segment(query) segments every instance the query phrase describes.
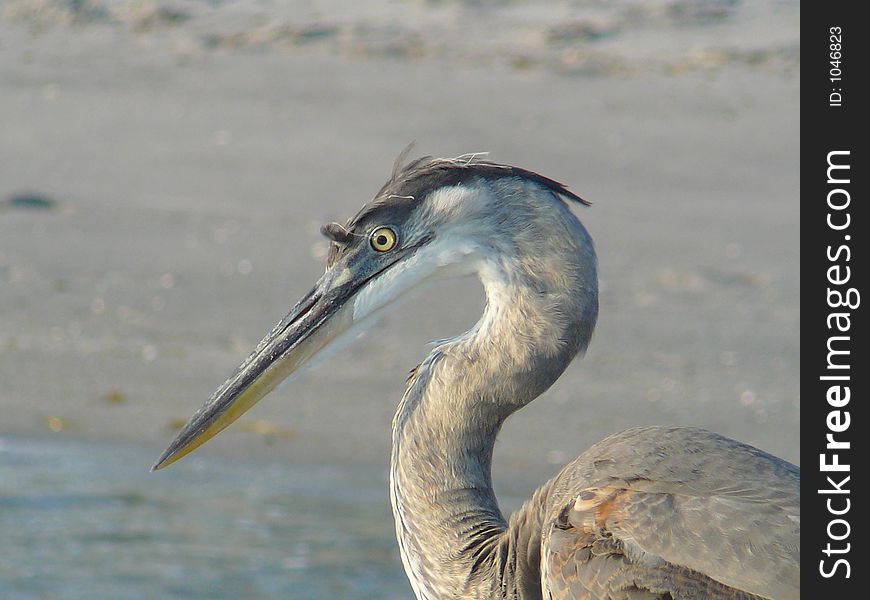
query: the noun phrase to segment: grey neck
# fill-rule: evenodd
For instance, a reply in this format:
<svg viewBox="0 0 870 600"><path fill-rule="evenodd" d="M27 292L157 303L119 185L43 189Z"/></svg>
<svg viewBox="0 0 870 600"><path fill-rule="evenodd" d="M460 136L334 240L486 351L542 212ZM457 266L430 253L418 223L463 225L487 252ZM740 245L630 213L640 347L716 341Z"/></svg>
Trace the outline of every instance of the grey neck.
<svg viewBox="0 0 870 600"><path fill-rule="evenodd" d="M536 265L509 263L502 256L497 260L484 259L477 270L486 291L487 306L482 318L470 332L437 348L420 367L411 382L394 418L391 466L391 495L402 560L418 599L502 597L508 587L526 587L538 572L538 564L515 564L537 556L541 519L531 506L520 520L524 531L509 533L492 488L491 465L496 435L505 419L547 389L588 342L598 309L594 251L582 227L571 214L573 231L541 244L542 252L558 253L559 272L543 269L546 259L535 258ZM539 578L530 583L539 590Z"/></svg>

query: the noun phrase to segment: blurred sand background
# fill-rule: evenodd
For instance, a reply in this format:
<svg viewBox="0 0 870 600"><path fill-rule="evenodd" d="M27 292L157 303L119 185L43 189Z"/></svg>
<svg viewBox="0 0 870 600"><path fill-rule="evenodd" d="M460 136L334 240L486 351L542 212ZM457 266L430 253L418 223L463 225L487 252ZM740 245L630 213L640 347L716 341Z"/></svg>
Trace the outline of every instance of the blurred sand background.
<svg viewBox="0 0 870 600"><path fill-rule="evenodd" d="M586 359L575 361L553 389L507 423L496 452L496 483L512 482L520 496L600 437L633 425L678 424L705 426L797 462L799 442L798 1L679 0L559 1L211 1L7 0L0 5L0 436L53 437L142 446L155 458L185 420L319 276L326 247L317 227L350 216L379 189L400 149L415 139L417 153L450 156L478 150L565 182L595 206L577 211L597 242L602 277L599 326ZM390 421L409 369L425 356L428 340L461 333L478 318L483 300L478 284L466 280L426 291L349 349L274 393L199 454L386 468Z"/></svg>

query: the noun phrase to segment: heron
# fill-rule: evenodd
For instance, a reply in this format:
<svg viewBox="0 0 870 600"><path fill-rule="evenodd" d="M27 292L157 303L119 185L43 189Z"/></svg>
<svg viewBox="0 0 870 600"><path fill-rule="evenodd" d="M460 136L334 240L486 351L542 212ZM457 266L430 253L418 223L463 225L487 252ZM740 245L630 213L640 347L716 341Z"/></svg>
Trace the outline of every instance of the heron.
<svg viewBox="0 0 870 600"><path fill-rule="evenodd" d="M224 429L279 384L325 351L355 337L411 288L448 276L477 275L487 297L483 315L467 333L440 342L410 374L392 423L390 495L401 561L418 600L466 598L569 599L799 598L799 468L757 448L699 428L639 427L606 437L568 464L508 518L502 515L493 489L491 469L495 439L507 417L546 391L590 342L598 312L597 260L591 237L570 206L588 203L563 184L532 171L494 162L476 154L451 158L398 159L388 182L346 224L332 223L321 228L330 243L325 273L180 431L152 469L160 469L180 459Z"/></svg>

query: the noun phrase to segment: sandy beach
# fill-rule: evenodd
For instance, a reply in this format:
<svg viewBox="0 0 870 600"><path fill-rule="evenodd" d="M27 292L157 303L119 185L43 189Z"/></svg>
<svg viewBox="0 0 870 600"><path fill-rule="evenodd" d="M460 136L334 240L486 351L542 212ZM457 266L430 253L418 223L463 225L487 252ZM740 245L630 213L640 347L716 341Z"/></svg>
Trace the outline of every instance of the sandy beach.
<svg viewBox="0 0 870 600"><path fill-rule="evenodd" d="M184 422L321 274L326 245L318 226L349 217L379 189L399 151L413 139L418 153L445 156L488 150L491 159L525 167L555 178L595 204L576 211L597 243L601 281L601 318L587 357L576 361L548 393L508 421L496 449L496 480L522 495L575 455L607 434L638 424L702 425L798 463L799 440L799 4L795 2L558 2L376 2L369 12L337 2L31 2L0 3L0 435L136 445L156 457ZM288 463L387 466L390 421L408 371L426 355L428 341L461 333L477 320L484 300L477 282L461 281L427 290L377 327L377 345L364 339L270 396L199 454Z"/></svg>

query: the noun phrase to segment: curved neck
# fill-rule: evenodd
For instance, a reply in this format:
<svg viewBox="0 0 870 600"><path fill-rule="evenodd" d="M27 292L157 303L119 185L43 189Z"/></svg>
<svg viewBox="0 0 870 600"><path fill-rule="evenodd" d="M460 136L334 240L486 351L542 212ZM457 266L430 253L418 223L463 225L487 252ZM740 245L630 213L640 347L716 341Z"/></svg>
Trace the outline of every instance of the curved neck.
<svg viewBox="0 0 870 600"><path fill-rule="evenodd" d="M391 469L391 496L403 563L418 599L501 596L505 586L529 587L521 576L534 578L532 589L539 589L538 564L517 565L513 562L537 556L541 519L522 520L525 531L504 535L508 525L500 511L492 488L491 463L496 436L505 419L547 389L588 342L597 311L594 258L590 244L586 254L570 243L559 246L560 273L528 269L528 265L508 264L502 259L481 261L477 270L486 290L487 304L483 317L471 331L436 348L415 374L394 418ZM505 580L507 564L512 564L510 581ZM518 553L516 545L531 544Z"/></svg>

